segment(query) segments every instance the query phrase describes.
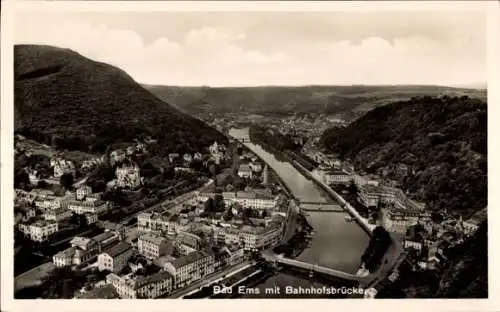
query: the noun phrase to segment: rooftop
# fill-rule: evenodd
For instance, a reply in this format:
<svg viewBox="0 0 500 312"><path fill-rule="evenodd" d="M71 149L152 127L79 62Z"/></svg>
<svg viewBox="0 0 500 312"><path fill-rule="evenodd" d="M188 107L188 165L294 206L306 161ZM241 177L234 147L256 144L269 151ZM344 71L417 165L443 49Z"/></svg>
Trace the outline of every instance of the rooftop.
<svg viewBox="0 0 500 312"><path fill-rule="evenodd" d="M185 232L182 232L178 235L177 240L177 241L185 245L195 248L198 246L201 240L202 239L198 236L194 234Z"/></svg>
<svg viewBox="0 0 500 312"><path fill-rule="evenodd" d="M43 227L51 225L57 225L57 222L45 220L38 220L31 224L31 226L39 227Z"/></svg>
<svg viewBox="0 0 500 312"><path fill-rule="evenodd" d="M148 233L149 234L145 234L139 237L139 240L142 240L154 243L154 244L159 245L166 241L167 241L166 238Z"/></svg>
<svg viewBox="0 0 500 312"><path fill-rule="evenodd" d="M70 241L70 245L75 246L77 246L83 249L85 249L87 245L91 242L91 239L84 237L76 236Z"/></svg>
<svg viewBox="0 0 500 312"><path fill-rule="evenodd" d="M328 169L330 170L325 170L325 173L331 175L348 175L348 173L342 170L338 169Z"/></svg>
<svg viewBox="0 0 500 312"><path fill-rule="evenodd" d="M203 253L199 251L195 251L195 252L190 253L175 260L170 262L176 269L180 268L187 265L195 262L206 257L207 256Z"/></svg>
<svg viewBox="0 0 500 312"><path fill-rule="evenodd" d="M76 249L75 247L72 247L68 248L55 254L55 256L64 257L73 257L74 253L75 254Z"/></svg>
<svg viewBox="0 0 500 312"><path fill-rule="evenodd" d="M97 206L101 205L106 204L106 202L102 200L88 201L71 200L69 203L69 204L79 206L87 206L85 207Z"/></svg>
<svg viewBox="0 0 500 312"><path fill-rule="evenodd" d="M144 286L145 285L161 281L168 279L173 279L172 275L166 271L160 271L158 272L148 276L138 276L136 281L136 285Z"/></svg>
<svg viewBox="0 0 500 312"><path fill-rule="evenodd" d="M250 166L251 165L246 164L242 164L240 165L238 170L241 171L251 172L252 170Z"/></svg>
<svg viewBox="0 0 500 312"><path fill-rule="evenodd" d="M103 233L93 237L92 239L96 241L97 243L101 243L106 240L113 237L114 236L116 236L116 234L111 232L105 232Z"/></svg>
<svg viewBox="0 0 500 312"><path fill-rule="evenodd" d="M121 242L108 249L103 252L104 253L108 254L111 257L116 257L131 249L132 248L131 245L125 242Z"/></svg>

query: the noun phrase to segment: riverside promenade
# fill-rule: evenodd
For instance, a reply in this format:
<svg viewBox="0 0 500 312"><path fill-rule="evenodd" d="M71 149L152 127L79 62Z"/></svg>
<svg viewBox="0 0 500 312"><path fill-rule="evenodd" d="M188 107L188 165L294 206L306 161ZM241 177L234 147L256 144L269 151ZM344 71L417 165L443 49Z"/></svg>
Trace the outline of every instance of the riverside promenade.
<svg viewBox="0 0 500 312"><path fill-rule="evenodd" d="M354 218L367 233L371 235L376 226L377 225L370 224L367 219L363 217L345 200L336 192L333 190L326 184L317 176L308 170L299 163L293 160L292 163L302 174L311 179L317 184L326 192L332 197L333 197L340 206Z"/></svg>

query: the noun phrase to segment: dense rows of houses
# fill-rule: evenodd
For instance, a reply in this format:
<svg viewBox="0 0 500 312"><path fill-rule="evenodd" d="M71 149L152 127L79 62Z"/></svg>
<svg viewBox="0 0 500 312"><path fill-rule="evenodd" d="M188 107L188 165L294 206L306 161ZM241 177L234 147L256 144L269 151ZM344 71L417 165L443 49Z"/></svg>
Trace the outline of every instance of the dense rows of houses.
<svg viewBox="0 0 500 312"><path fill-rule="evenodd" d="M189 220L182 218L168 217L164 215L152 212L153 213L142 213L138 215L138 229L142 231L153 232L162 232L171 234L178 233L182 231L186 231L190 229Z"/></svg>
<svg viewBox="0 0 500 312"><path fill-rule="evenodd" d="M27 237L35 241L40 242L48 240L51 235L58 232L61 229L60 224L68 220L75 214L79 214L84 215L88 224L97 223L98 216L111 208L111 203L100 199L101 193L92 193L91 187L83 186L74 193L68 192L62 196L58 196L49 190L34 189L29 192L18 190L15 191L15 207L20 212L20 216L16 218L16 223L21 232ZM36 217L36 211L41 213L41 217Z"/></svg>
<svg viewBox="0 0 500 312"><path fill-rule="evenodd" d="M263 227L244 226L238 227L239 226L231 227L220 227L214 228L214 239L217 241L221 241L227 244L241 244L245 250L256 250L268 248L276 245L281 242L283 235L283 224L279 223L271 223L267 226Z"/></svg>

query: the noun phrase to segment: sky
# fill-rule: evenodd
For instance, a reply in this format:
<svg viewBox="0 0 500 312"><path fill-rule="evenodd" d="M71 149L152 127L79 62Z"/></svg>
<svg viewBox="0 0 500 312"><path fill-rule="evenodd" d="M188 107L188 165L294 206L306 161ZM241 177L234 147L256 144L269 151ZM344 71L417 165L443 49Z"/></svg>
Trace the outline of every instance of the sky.
<svg viewBox="0 0 500 312"><path fill-rule="evenodd" d="M108 63L123 69L137 81L143 84L205 86L304 85L387 84L462 85L486 82L486 17L484 11L410 11L332 12L63 12L17 12L14 22L14 40L16 44L46 44L72 49L91 59Z"/></svg>

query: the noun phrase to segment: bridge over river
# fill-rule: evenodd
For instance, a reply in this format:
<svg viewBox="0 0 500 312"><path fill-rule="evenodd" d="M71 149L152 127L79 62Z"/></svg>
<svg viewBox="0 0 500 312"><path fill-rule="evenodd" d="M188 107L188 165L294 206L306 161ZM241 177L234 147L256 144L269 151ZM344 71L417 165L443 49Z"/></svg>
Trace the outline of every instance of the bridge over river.
<svg viewBox="0 0 500 312"><path fill-rule="evenodd" d="M309 263L288 258L277 255L269 251L263 251L261 255L265 260L270 262L283 264L288 266L295 267L308 270L313 272L320 273L332 277L339 278L344 280L353 281L361 283L370 278L366 277L362 277L354 274L347 273L342 271L329 268Z"/></svg>
<svg viewBox="0 0 500 312"><path fill-rule="evenodd" d="M336 204L327 203L321 202L308 202L300 201L300 207L301 211L308 212L306 211L313 212L311 211L318 212L332 212L345 213L345 210L340 206Z"/></svg>

